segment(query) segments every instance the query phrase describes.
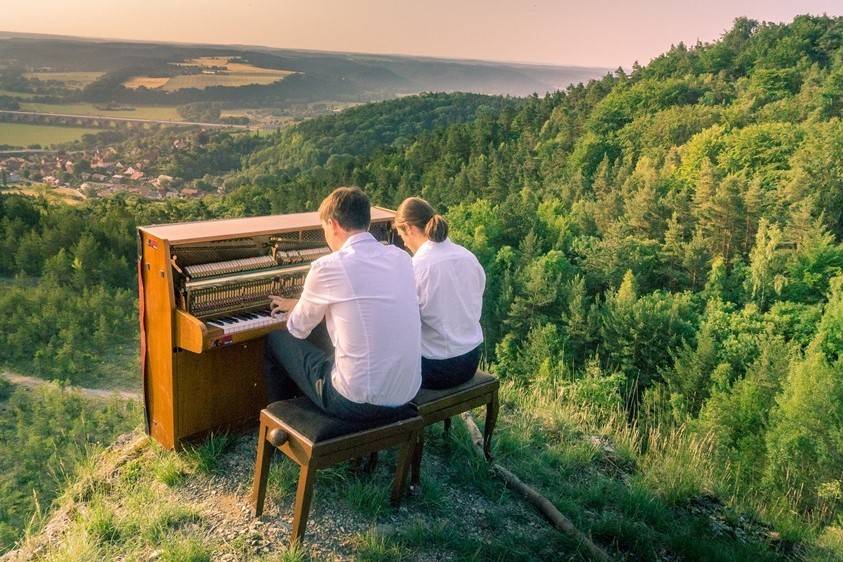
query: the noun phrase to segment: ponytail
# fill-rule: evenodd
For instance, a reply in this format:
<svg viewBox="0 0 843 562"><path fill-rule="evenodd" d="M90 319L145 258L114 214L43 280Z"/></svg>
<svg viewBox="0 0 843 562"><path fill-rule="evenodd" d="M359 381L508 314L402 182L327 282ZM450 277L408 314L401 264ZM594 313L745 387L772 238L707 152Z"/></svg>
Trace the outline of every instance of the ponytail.
<svg viewBox="0 0 843 562"><path fill-rule="evenodd" d="M447 238L448 232L448 222L439 214L434 214L427 222L424 229L426 236L431 240L435 242L442 242Z"/></svg>
<svg viewBox="0 0 843 562"><path fill-rule="evenodd" d="M423 231L428 238L434 242L441 242L447 239L448 231L448 224L444 217L436 212L434 208L425 200L417 197L410 197L403 201L396 212L395 223L397 227L413 226Z"/></svg>

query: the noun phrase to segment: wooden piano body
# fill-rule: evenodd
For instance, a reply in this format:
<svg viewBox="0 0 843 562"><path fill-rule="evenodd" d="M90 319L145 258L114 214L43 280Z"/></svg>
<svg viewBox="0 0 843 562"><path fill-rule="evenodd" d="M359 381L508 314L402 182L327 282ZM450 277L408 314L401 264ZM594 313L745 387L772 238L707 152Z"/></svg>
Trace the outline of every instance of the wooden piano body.
<svg viewBox="0 0 843 562"><path fill-rule="evenodd" d="M267 292L277 293L280 286L286 296L297 297L311 260L328 252L317 212L148 226L138 228L138 261L142 372L148 433L167 448L179 447L186 440L256 422L266 400L263 378L264 336L271 330L284 328L284 319L272 319L260 308L268 308ZM394 212L373 206L371 233L387 244L395 241L392 228ZM213 292L212 303L207 302L209 291Z"/></svg>

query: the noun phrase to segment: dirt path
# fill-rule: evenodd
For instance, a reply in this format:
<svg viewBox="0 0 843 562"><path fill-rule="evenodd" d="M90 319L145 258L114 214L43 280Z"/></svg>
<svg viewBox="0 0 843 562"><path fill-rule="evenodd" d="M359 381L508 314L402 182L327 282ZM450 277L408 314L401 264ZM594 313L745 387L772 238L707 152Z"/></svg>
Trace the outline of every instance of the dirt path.
<svg viewBox="0 0 843 562"><path fill-rule="evenodd" d="M131 391L87 388L83 387L69 386L72 389L87 397L98 399L107 399L115 397L126 400L141 400L140 393ZM35 388L41 385L49 383L47 380L23 375L4 370L0 374L11 383L29 388Z"/></svg>

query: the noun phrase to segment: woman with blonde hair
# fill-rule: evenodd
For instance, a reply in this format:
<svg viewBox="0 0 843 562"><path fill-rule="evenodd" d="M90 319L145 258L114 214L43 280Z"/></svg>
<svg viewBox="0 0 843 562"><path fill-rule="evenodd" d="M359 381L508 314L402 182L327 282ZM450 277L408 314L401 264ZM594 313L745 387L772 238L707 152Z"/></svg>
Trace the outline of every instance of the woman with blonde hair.
<svg viewBox="0 0 843 562"><path fill-rule="evenodd" d="M485 287L485 272L475 256L465 248L449 240L447 221L424 199L412 197L403 201L397 211L395 222L398 233L407 249L411 252L421 315L422 387L436 389L449 388L464 383L472 378L478 367L483 337L480 321L483 294Z"/></svg>

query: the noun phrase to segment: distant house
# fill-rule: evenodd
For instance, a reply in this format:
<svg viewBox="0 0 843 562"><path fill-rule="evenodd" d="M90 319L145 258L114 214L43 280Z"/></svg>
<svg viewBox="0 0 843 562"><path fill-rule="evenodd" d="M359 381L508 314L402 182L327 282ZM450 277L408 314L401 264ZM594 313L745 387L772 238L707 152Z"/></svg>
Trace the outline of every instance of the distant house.
<svg viewBox="0 0 843 562"><path fill-rule="evenodd" d="M7 170L11 171L15 171L20 169L24 167L27 161L21 158L15 157L7 158L4 162L4 166Z"/></svg>
<svg viewBox="0 0 843 562"><path fill-rule="evenodd" d="M199 190L198 189L186 187L187 188L182 188L180 192L182 196L187 197L194 197L198 195L199 194Z"/></svg>
<svg viewBox="0 0 843 562"><path fill-rule="evenodd" d="M141 171L135 171L129 176L131 180L136 181L140 180L144 177L144 173Z"/></svg>
<svg viewBox="0 0 843 562"><path fill-rule="evenodd" d="M119 174L116 174L110 177L112 182L117 184L122 183L123 179L124 181L124 176Z"/></svg>
<svg viewBox="0 0 843 562"><path fill-rule="evenodd" d="M148 198L157 198L158 196L157 191L148 186L141 186L133 190L138 194L143 197Z"/></svg>
<svg viewBox="0 0 843 562"><path fill-rule="evenodd" d="M106 175L98 173L95 173L91 175L90 179L91 179L98 182L102 182L106 181L108 177Z"/></svg>

